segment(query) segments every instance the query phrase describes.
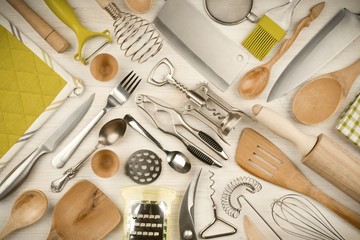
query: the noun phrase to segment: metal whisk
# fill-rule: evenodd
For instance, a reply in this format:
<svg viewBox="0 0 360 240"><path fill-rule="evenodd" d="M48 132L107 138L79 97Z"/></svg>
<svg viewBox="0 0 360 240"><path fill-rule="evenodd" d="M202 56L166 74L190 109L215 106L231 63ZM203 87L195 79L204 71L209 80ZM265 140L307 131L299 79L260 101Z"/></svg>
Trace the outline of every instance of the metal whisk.
<svg viewBox="0 0 360 240"><path fill-rule="evenodd" d="M295 194L290 194L284 196L279 199L275 200L271 207L272 211L272 216L277 225L281 228L286 232L294 236L305 239L314 240L345 240L330 223L320 211L310 201L303 197L299 195Z"/></svg>
<svg viewBox="0 0 360 240"><path fill-rule="evenodd" d="M133 14L121 11L117 6L112 0L96 0L99 5L108 12L115 22L113 23L114 31L116 38L117 43L120 45L120 49L125 51L125 57L131 57L131 61L137 61L140 63L142 63L154 56L159 52L163 45L163 40L154 25L146 20L137 16Z"/></svg>

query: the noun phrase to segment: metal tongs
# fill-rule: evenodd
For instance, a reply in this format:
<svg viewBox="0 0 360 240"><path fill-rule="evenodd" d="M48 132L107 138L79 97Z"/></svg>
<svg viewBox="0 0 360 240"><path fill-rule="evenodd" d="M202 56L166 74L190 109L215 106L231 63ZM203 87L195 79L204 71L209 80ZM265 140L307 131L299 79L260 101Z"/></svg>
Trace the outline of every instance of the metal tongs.
<svg viewBox="0 0 360 240"><path fill-rule="evenodd" d="M194 145L183 135L177 131L177 127L182 126L192 134L202 141L214 151L225 159L228 158L220 145L216 141L206 134L193 128L187 124L178 112L163 102L158 99L144 95L138 95L136 99L137 105L148 114L158 128L165 133L170 134L176 137L183 142L189 152L200 160L210 165L214 165L218 167L222 167L222 164L204 151L198 147ZM171 122L164 123L158 119L160 112L167 113L171 118Z"/></svg>

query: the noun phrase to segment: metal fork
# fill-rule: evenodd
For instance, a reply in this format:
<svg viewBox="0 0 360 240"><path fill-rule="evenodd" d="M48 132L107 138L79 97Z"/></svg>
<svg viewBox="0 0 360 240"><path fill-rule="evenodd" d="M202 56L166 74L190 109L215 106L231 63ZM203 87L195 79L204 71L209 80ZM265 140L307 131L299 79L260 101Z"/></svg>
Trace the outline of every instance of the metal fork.
<svg viewBox="0 0 360 240"><path fill-rule="evenodd" d="M134 91L139 84L141 80L136 74L131 71L110 93L107 99L106 105L94 118L73 140L68 143L66 147L55 156L52 160L52 165L57 168L61 168L69 159L80 144L88 134L94 127L110 109L116 108L120 106L126 102L129 97Z"/></svg>

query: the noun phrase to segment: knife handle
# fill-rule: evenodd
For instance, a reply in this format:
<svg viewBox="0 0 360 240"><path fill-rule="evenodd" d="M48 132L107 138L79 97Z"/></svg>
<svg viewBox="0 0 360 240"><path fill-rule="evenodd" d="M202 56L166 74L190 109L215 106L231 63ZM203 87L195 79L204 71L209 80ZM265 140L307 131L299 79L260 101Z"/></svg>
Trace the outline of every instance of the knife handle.
<svg viewBox="0 0 360 240"><path fill-rule="evenodd" d="M303 133L299 130L287 119L270 109L257 104L253 106L252 110L255 117L258 121L278 135L286 139L296 145L297 148L303 156L306 156L313 148L316 144L317 140L317 137L307 135Z"/></svg>
<svg viewBox="0 0 360 240"><path fill-rule="evenodd" d="M187 146L187 150L194 156L203 162L209 165L214 165L220 168L222 167L222 164L215 159L214 159L210 156L204 152L200 149L193 145L189 144Z"/></svg>
<svg viewBox="0 0 360 240"><path fill-rule="evenodd" d="M14 168L4 179L0 184L0 200L4 198L24 181L30 172L33 166L40 156L46 153L48 151L43 147L38 147L27 157Z"/></svg>
<svg viewBox="0 0 360 240"><path fill-rule="evenodd" d="M107 112L104 109L98 113L94 118L79 134L63 148L52 160L52 165L57 168L60 168L64 166L64 165L70 158L77 148L88 134Z"/></svg>

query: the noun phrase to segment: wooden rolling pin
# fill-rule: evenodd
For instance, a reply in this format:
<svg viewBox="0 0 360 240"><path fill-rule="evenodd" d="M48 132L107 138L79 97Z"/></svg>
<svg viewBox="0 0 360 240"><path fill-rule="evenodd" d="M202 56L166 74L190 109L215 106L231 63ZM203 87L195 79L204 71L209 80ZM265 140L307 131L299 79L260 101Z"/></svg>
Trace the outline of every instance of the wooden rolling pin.
<svg viewBox="0 0 360 240"><path fill-rule="evenodd" d="M59 53L66 51L70 45L59 33L55 31L53 27L51 26L28 6L23 0L7 0L8 3L18 11L44 40L49 43L52 48Z"/></svg>
<svg viewBox="0 0 360 240"><path fill-rule="evenodd" d="M295 144L296 146L303 156L302 162L308 167L333 184L356 201L360 203L360 159L359 159L352 155L340 146L324 135L322 134L317 137L306 135L297 129L291 122L270 109L259 105L254 105L252 109L254 115L257 120L277 134Z"/></svg>

